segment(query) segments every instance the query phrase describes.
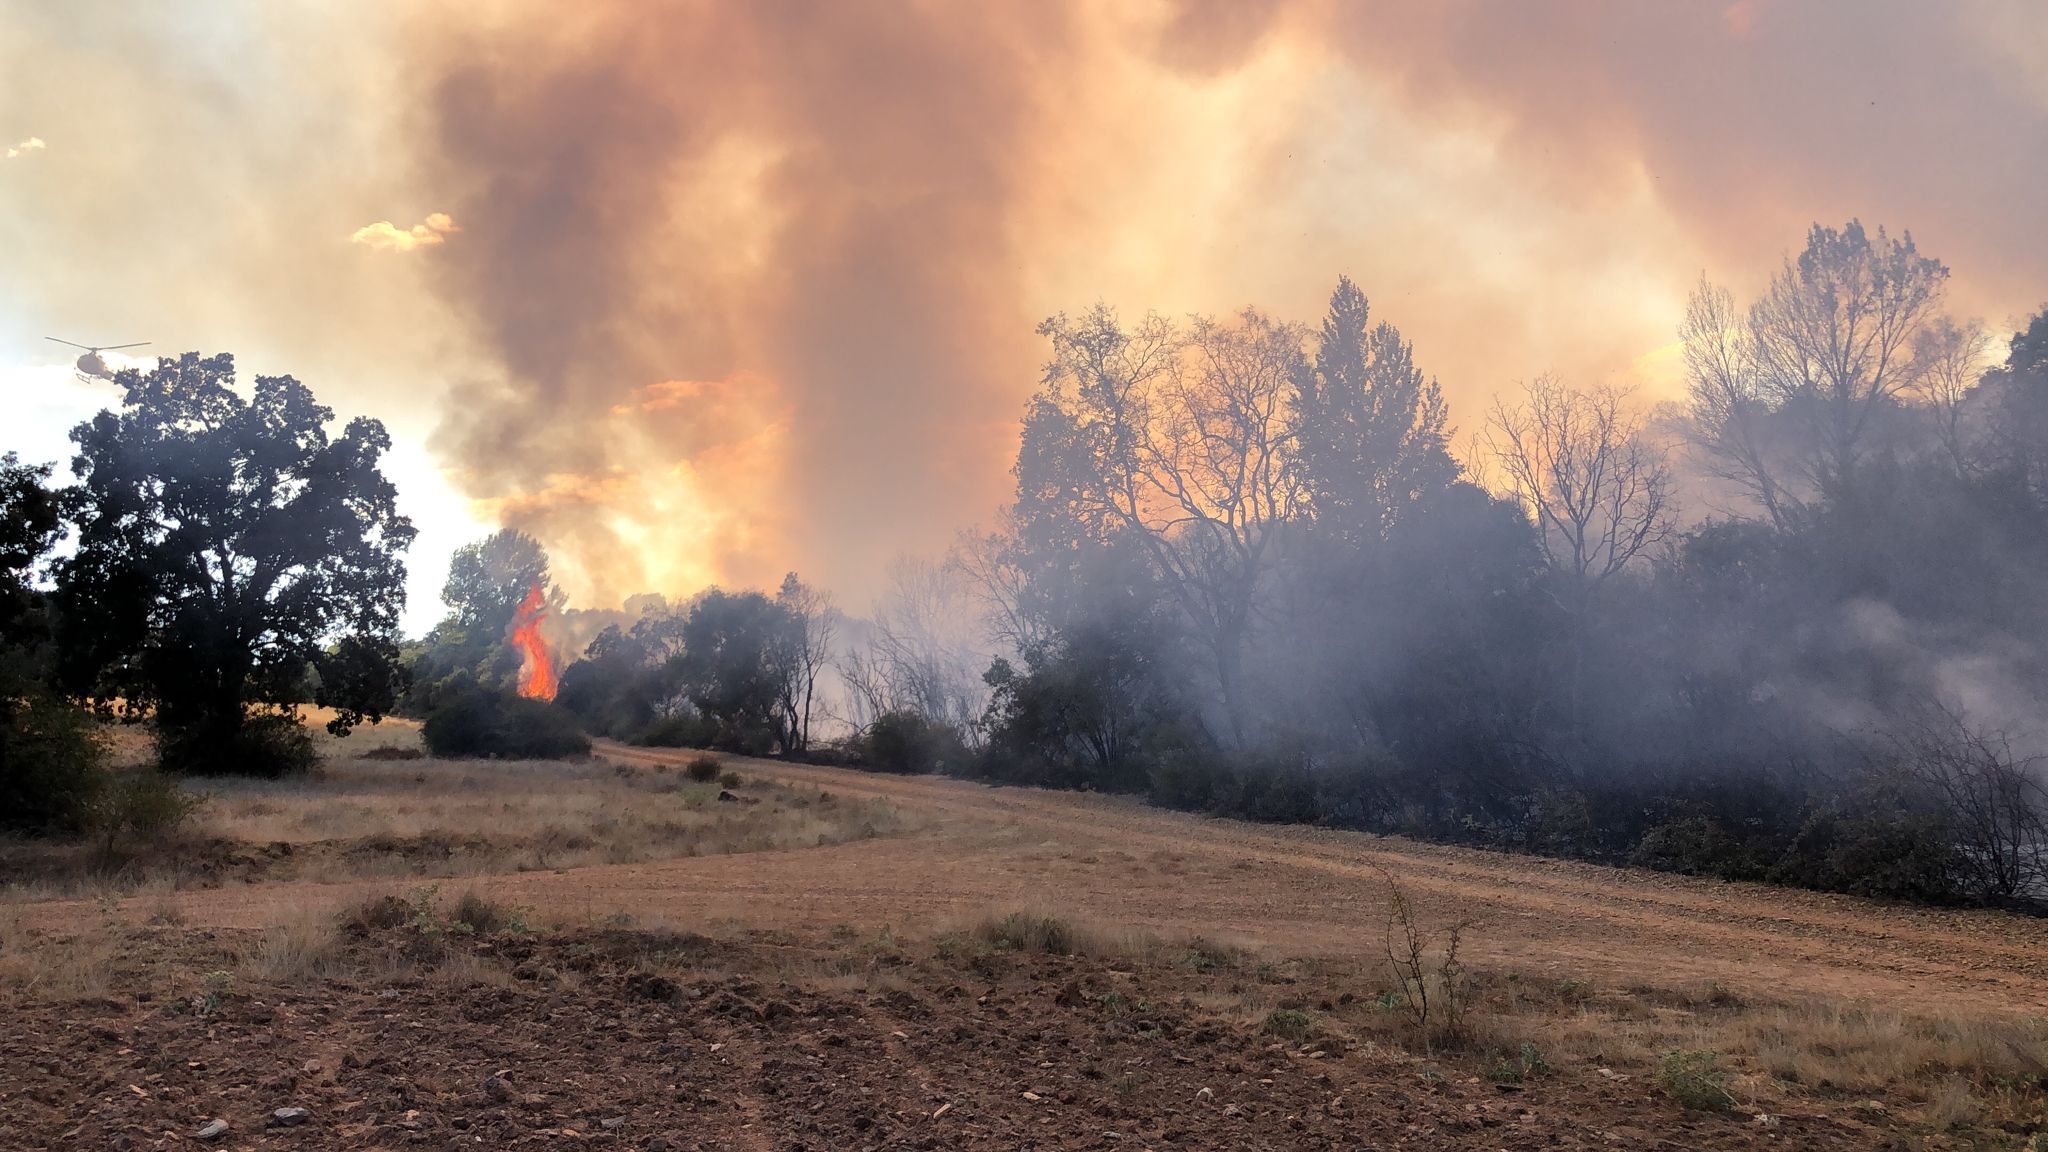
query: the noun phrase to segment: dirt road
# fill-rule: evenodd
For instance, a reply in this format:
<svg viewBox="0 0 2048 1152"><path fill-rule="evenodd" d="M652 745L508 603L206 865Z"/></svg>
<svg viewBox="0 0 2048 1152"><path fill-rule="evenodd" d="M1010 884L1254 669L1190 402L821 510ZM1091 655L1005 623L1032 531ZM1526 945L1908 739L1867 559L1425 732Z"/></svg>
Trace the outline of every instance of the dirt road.
<svg viewBox="0 0 2048 1152"><path fill-rule="evenodd" d="M1378 948L1390 875L1433 917L1472 916L1471 956L1483 966L1615 983L1717 983L1746 996L1847 996L1928 1013L1951 1008L2033 1015L2048 1012L2048 921L2002 914L1887 907L1854 899L1484 852L1310 828L1265 826L1166 812L1119 798L734 759L741 771L849 794L887 797L918 824L910 834L821 848L482 877L477 884L495 897L565 918L627 911L643 922L856 925L929 930L994 909L1031 907L1110 925L1206 934L1306 955ZM178 899L189 924L257 927L287 907L352 898L365 885L297 886L248 885L183 894ZM638 766L682 762L691 753L604 745L601 755ZM95 914L93 906L52 904L23 911L54 924Z"/></svg>

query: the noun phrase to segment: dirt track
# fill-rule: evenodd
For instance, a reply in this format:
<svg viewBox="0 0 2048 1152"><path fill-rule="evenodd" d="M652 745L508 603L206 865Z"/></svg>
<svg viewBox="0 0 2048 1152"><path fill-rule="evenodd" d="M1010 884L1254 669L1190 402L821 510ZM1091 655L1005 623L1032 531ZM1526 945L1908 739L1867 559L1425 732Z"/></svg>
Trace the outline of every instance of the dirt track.
<svg viewBox="0 0 2048 1152"><path fill-rule="evenodd" d="M734 761L743 771L853 794L886 796L922 825L910 835L821 848L483 877L478 885L499 898L565 917L623 912L684 926L719 923L935 927L996 908L1037 907L1103 923L1209 934L1295 953L1331 954L1378 946L1383 914L1383 868L1434 916L1473 916L1472 957L1482 965L1620 984L1714 982L1743 994L1849 996L1930 1012L1947 1008L2048 1013L2048 921L2001 914L1896 908L1845 898L1474 851L1319 829L1254 825L1167 812L1119 798L890 776L762 761ZM256 885L186 893L178 901L194 926L251 927L273 922L283 908L346 898L387 884L324 887ZM629 764L681 763L690 753L605 745L600 754ZM52 925L97 915L93 905L45 904L24 912Z"/></svg>

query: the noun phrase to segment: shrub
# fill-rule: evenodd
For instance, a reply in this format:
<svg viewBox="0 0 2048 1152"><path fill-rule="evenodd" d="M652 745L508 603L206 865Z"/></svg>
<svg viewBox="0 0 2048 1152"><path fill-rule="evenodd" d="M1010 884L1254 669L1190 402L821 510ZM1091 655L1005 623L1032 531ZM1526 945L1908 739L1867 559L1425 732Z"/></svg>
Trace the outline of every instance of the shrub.
<svg viewBox="0 0 2048 1152"><path fill-rule="evenodd" d="M1312 1021L1306 1013L1298 1009L1282 1008L1269 1012L1264 1022L1264 1030L1269 1034L1288 1040L1299 1041L1308 1037L1314 1030Z"/></svg>
<svg viewBox="0 0 2048 1152"><path fill-rule="evenodd" d="M450 695L427 716L422 728L423 739L432 754L443 757L487 757L546 759L588 753L591 744L569 713L547 702L481 689L471 689Z"/></svg>
<svg viewBox="0 0 2048 1152"><path fill-rule="evenodd" d="M1063 919L1014 911L1000 919L990 919L977 926L974 934L985 943L996 948L1011 951L1060 955L1072 955L1078 950L1073 927Z"/></svg>
<svg viewBox="0 0 2048 1152"><path fill-rule="evenodd" d="M1771 882L1844 892L1867 897L1949 904L1965 898L1965 865L1949 822L1934 814L1899 813L1852 816L1822 813L1810 817L1769 872Z"/></svg>
<svg viewBox="0 0 2048 1152"><path fill-rule="evenodd" d="M112 774L88 804L84 822L103 842L104 850L111 852L121 837L154 838L168 834L180 826L203 801L183 790L174 778L158 770L142 769Z"/></svg>
<svg viewBox="0 0 2048 1152"><path fill-rule="evenodd" d="M868 766L884 771L911 774L930 773L965 757L964 747L957 732L948 725L930 720L915 712L899 710L883 713L874 720L861 740L862 752Z"/></svg>
<svg viewBox="0 0 2048 1152"><path fill-rule="evenodd" d="M659 718L645 728L637 738L637 742L645 746L662 747L707 747L717 738L718 728L715 721L699 713L691 712Z"/></svg>
<svg viewBox="0 0 2048 1152"><path fill-rule="evenodd" d="M77 826L84 823L90 806L105 783L106 745L89 716L60 698L34 685L0 685L0 690L0 778L0 825L25 831Z"/></svg>
<svg viewBox="0 0 2048 1152"><path fill-rule="evenodd" d="M1629 858L1631 864L1652 869L1733 880L1763 878L1764 868L1756 853L1756 846L1733 834L1719 821L1704 815L1689 815L1660 823L1645 832Z"/></svg>
<svg viewBox="0 0 2048 1152"><path fill-rule="evenodd" d="M465 892L458 901L452 922L467 926L477 935L489 936L504 931L519 933L525 931L525 910L491 900L472 888Z"/></svg>
<svg viewBox="0 0 2048 1152"><path fill-rule="evenodd" d="M693 781L700 783L708 783L718 779L723 771L723 763L718 757L706 754L698 756L689 761L685 768L685 774Z"/></svg>
<svg viewBox="0 0 2048 1152"><path fill-rule="evenodd" d="M1719 1066L1717 1053L1707 1050L1679 1050L1667 1054L1661 1061L1656 1075L1657 1083L1685 1108L1698 1111L1726 1111L1736 1102L1726 1087L1726 1073Z"/></svg>
<svg viewBox="0 0 2048 1152"><path fill-rule="evenodd" d="M284 713L259 713L245 716L232 730L208 723L160 728L157 739L158 763L164 771L185 775L223 775L273 779L310 772L319 759L311 736L295 716Z"/></svg>
<svg viewBox="0 0 2048 1152"><path fill-rule="evenodd" d="M727 770L721 773L718 778L719 785L725 789L737 788L744 782L744 778L736 771Z"/></svg>

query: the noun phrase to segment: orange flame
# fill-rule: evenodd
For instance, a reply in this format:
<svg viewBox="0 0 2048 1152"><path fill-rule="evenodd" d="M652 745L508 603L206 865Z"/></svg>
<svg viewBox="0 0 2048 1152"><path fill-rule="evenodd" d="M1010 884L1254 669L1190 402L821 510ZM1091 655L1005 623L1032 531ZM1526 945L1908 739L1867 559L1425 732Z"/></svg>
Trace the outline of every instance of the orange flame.
<svg viewBox="0 0 2048 1152"><path fill-rule="evenodd" d="M551 701L557 693L557 674L553 657L546 641L540 633L540 625L546 614L545 598L541 587L537 582L531 588L519 606L514 618L509 641L522 655L518 691L521 696Z"/></svg>

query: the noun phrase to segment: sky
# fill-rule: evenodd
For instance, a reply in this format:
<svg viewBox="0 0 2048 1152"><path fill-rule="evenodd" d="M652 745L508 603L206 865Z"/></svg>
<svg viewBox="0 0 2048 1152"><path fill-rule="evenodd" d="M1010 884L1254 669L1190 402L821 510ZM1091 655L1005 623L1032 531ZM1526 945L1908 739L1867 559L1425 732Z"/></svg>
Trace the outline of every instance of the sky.
<svg viewBox="0 0 2048 1152"><path fill-rule="evenodd" d="M111 387L75 381L55 336L88 344L152 340L140 353L232 350L244 373L293 373L339 414L381 417L397 442L389 468L416 523L408 629L431 625L449 550L504 523L541 537L574 604L605 607L637 592L770 584L794 568L859 611L897 554L934 554L1003 502L1021 406L1040 376L1039 320L1105 300L1125 313L1226 313L1249 304L1312 323L1341 273L1409 336L1469 430L1490 396L1538 374L1640 383L1650 398L1674 391L1679 309L1701 274L1750 295L1816 221L1902 228L1954 270L1949 307L1999 330L2048 301L2048 28L2034 0L1732 2L1141 0L483 3L0 0L0 382L11 401L2 448L62 460L69 426L114 399Z"/></svg>

